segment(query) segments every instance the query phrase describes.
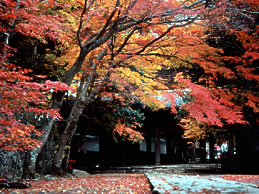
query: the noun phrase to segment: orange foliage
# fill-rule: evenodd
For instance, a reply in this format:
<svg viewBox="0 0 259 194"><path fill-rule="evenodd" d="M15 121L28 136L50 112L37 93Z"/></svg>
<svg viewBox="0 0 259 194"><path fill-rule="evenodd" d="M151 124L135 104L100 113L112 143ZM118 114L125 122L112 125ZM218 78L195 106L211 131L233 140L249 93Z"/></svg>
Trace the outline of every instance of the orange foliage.
<svg viewBox="0 0 259 194"><path fill-rule="evenodd" d="M144 138L141 133L135 130L136 126L126 126L126 124L118 122L120 123L116 124L114 131L115 132L122 137L128 139L130 141L137 142L144 139Z"/></svg>
<svg viewBox="0 0 259 194"><path fill-rule="evenodd" d="M16 9L16 1L4 0L4 4L0 4L0 11L5 10L5 14L0 15L0 21L6 21L10 23L15 19L19 17L20 22L13 29L0 26L0 33L10 32L14 30L25 35L45 41L49 39L63 43L63 47L67 49L66 54L57 62L64 63L68 62L70 70L78 69L73 77L80 80L81 70L85 70L89 78L93 70L97 88L103 86L99 84L109 75L109 81L116 88L116 92L124 95L113 95L117 98L124 98L137 99L155 110L164 108L164 104L157 97L163 96L162 90L178 89L178 95L190 98L190 102L181 106L189 112L189 117L199 124L216 125L222 127L224 123L245 123L241 115L241 109L232 102L234 94L217 87L216 83L220 75L227 79L237 78L236 73L247 79L254 79L258 81L258 77L249 66L253 62L259 59L258 48L258 39L244 31L232 30L246 50L243 56L237 57L230 56L220 57L223 53L222 49L212 47L206 43L205 26L210 22L208 18L212 17L216 24L224 25L229 19L224 13L228 5L221 1L212 1L220 7L210 10L203 1L147 0L133 1L129 0L115 1L104 0L96 1L85 1L89 4L85 5L80 1L72 2L65 8L53 1L47 1L51 4L45 4L40 1L23 1L22 6L26 9ZM12 115L14 108L9 100L13 102L20 111L29 110L37 113L47 113L53 116L57 115L50 110L38 109L34 107L29 107L28 103L34 103L41 106L47 106L47 92L52 87L55 91L69 89L66 85L50 82L43 84L31 83L29 78L22 73L17 73L10 71L2 71L0 75L1 81L1 90L9 98L3 98L1 106L7 110L6 115ZM172 88L163 80L157 79L156 75L162 69L191 69L196 63L202 68L207 77L203 76L195 84L178 74L176 81ZM144 138L133 126L127 126L119 121L115 128L114 132L131 140ZM65 13L53 14L47 14L49 10L47 5L66 9ZM247 104L257 110L257 98L249 96ZM83 68L74 62L79 52L87 57L81 57ZM240 1L233 1L240 8L245 8L245 4ZM77 36L80 47L77 47L75 26L79 26ZM252 6L257 5L256 1L249 0L248 3ZM15 96L23 96L22 101L18 100ZM15 92L10 91L10 87L16 87ZM176 108L172 106L172 112L176 113ZM187 88L188 92L184 93L180 91ZM92 64L96 64L96 69L91 67ZM71 36L66 32L75 32ZM109 93L106 93L105 96L113 96ZM173 106L176 99L172 98ZM228 62L228 67L222 62ZM81 15L81 8L85 8ZM66 20L69 24L63 25ZM104 57L99 57L104 53ZM7 86L7 90L2 89Z"/></svg>

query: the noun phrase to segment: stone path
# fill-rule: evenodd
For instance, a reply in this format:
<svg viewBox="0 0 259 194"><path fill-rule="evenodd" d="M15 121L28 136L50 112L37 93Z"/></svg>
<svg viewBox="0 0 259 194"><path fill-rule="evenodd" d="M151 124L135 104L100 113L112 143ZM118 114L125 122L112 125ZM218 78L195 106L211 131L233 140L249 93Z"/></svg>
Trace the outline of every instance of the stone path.
<svg viewBox="0 0 259 194"><path fill-rule="evenodd" d="M146 175L154 187L153 193L164 193L162 194L171 193L208 193L240 193L259 194L259 188L252 184L249 184L232 181L228 181L221 178L220 175L205 175L201 176L197 175L179 175L175 174L157 173L146 173Z"/></svg>
<svg viewBox="0 0 259 194"><path fill-rule="evenodd" d="M218 164L175 164L171 165L152 165L136 166L116 167L111 167L105 168L99 167L97 168L85 169L89 172L93 174L104 173L144 173L161 172L180 173L185 173L198 171L201 172L216 171L220 169L222 165Z"/></svg>

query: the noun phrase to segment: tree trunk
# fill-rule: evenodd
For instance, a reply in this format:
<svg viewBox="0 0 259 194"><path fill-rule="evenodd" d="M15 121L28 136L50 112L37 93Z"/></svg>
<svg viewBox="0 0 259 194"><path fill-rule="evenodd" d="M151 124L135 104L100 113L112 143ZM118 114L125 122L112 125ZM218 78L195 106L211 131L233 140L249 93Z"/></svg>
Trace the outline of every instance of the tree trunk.
<svg viewBox="0 0 259 194"><path fill-rule="evenodd" d="M71 150L71 143L73 136L74 135L71 135L68 140L67 143L68 149L66 149L67 152L65 153L65 157L63 161L63 168L65 172L69 172L70 168L69 170L69 162Z"/></svg>
<svg viewBox="0 0 259 194"><path fill-rule="evenodd" d="M92 70L86 81L85 82L85 77L86 73L85 72L83 76L82 74L81 82L78 90L77 91L77 97L75 102L70 113L66 127L61 137L58 148L57 152L56 152L53 164L53 170L54 174L58 174L62 173L62 169L61 169L63 158L63 157L65 150L65 146L68 144L70 147L71 140L74 133L77 127L77 124L82 113L86 105L90 102L92 94L91 96L87 96L87 93L91 84L95 78L94 76L97 64L96 63L92 63Z"/></svg>
<svg viewBox="0 0 259 194"><path fill-rule="evenodd" d="M158 128L155 128L155 165L160 165L160 132Z"/></svg>
<svg viewBox="0 0 259 194"><path fill-rule="evenodd" d="M35 177L35 171L36 161L33 157L34 155L33 151L30 151L26 153L24 164L23 170L23 174L22 178L25 179L34 179Z"/></svg>
<svg viewBox="0 0 259 194"><path fill-rule="evenodd" d="M54 174L58 174L62 173L62 163L66 145L70 146L71 141L74 133L77 127L77 124L82 113L84 109L91 101L94 96L99 92L102 87L102 86L88 94L89 89L91 85L95 80L95 78L96 70L98 62L93 62L91 58L90 59L91 69L92 69L86 80L85 79L86 71L82 76L80 85L77 91L77 95L75 103L74 103L68 119L68 122L64 131L61 137L61 138L58 149L55 156L53 164L53 170ZM99 61L106 55L107 51L107 49L105 49L101 52L100 52L97 58L97 61ZM103 80L103 85L107 79L108 79L110 75L109 70L108 72ZM112 41L107 45L110 46ZM68 155L70 152L71 151L68 151ZM69 154L68 156L65 156L69 158Z"/></svg>
<svg viewBox="0 0 259 194"><path fill-rule="evenodd" d="M41 145L33 150L29 151L26 155L26 161L24 166L24 170L23 177L26 178L33 178L35 173L36 162L39 155L48 138L54 123L55 123L52 117L50 117L46 119L46 123L45 124L41 126L41 131L43 132L42 136L38 137L37 139L41 141ZM81 51L78 58L74 64L71 68L66 74L64 81L67 85L70 85L74 77L77 72L75 70L81 69L83 63L88 53L82 50ZM59 109L61 106L64 98L65 92L58 92L54 94L53 95L53 100L52 109Z"/></svg>
<svg viewBox="0 0 259 194"><path fill-rule="evenodd" d="M61 167L63 159L64 152L65 150L65 146L70 143L69 140L75 131L77 126L78 121L81 114L84 109L85 105L85 103L81 101L82 102L76 103L75 102L74 109L70 112L69 122L68 122L64 132L61 137L58 149L55 155L53 166L53 170L55 174L60 174L61 172Z"/></svg>
<svg viewBox="0 0 259 194"><path fill-rule="evenodd" d="M87 96L88 91L91 84L94 81L95 77L94 77L96 65L94 63L92 72L88 77L86 83L81 85L78 89L76 102L74 103L68 119L68 122L59 142L59 146L54 158L53 167L53 173L56 174L62 174L63 172L62 167L63 157L65 153L65 147L68 146L68 150L64 167L67 168L68 164L69 157L70 151L70 147L73 135L76 130L79 119L84 109L92 100L95 95L99 92L102 87L101 85L98 89L97 89L93 91ZM109 75L108 73L103 81L104 84ZM80 88L81 86L82 88L81 90Z"/></svg>
<svg viewBox="0 0 259 194"><path fill-rule="evenodd" d="M7 32L4 33L5 37L4 42L5 45L9 46L9 42L11 34L11 33L7 31ZM16 19L14 18L13 18L10 23L10 28L14 28L15 27L15 23ZM20 9L20 0L16 0L16 4L15 9L16 11ZM4 46L3 51L3 59L5 59L7 54L7 50L6 46Z"/></svg>
<svg viewBox="0 0 259 194"><path fill-rule="evenodd" d="M206 139L201 139L200 142L200 157L201 161L200 159L201 163L205 163L206 161Z"/></svg>
<svg viewBox="0 0 259 194"><path fill-rule="evenodd" d="M146 141L146 149L147 157L145 161L147 163L151 165L152 164L153 164L152 160L153 161L151 149L152 141L151 143L151 138L152 138L150 129L149 129L147 134Z"/></svg>
<svg viewBox="0 0 259 194"><path fill-rule="evenodd" d="M209 136L209 149L210 161L211 163L215 162L215 150L214 145L215 143L215 139L214 135L210 133Z"/></svg>

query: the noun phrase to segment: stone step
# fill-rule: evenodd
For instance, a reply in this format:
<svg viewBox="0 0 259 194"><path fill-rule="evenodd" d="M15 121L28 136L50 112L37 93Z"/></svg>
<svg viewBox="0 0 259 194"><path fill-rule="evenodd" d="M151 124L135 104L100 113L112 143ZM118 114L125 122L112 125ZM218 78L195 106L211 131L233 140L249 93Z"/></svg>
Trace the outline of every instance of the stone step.
<svg viewBox="0 0 259 194"><path fill-rule="evenodd" d="M156 172L161 172L180 173L184 173L199 172L203 172L205 173L209 171L217 171L221 168L219 164L179 164L177 165L159 165L137 166L117 167L112 167L104 168L100 167L89 169L89 172L94 174L101 173L137 173Z"/></svg>

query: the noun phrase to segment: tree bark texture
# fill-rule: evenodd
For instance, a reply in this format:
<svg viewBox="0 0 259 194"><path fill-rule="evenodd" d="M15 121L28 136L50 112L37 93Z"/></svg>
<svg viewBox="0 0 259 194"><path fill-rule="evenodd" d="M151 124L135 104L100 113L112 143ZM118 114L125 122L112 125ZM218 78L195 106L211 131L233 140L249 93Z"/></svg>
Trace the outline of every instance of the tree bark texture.
<svg viewBox="0 0 259 194"><path fill-rule="evenodd" d="M33 150L32 150L27 153L23 176L25 178L33 178L35 173L36 162L39 155L48 138L54 123L55 123L53 118L49 117L48 119L47 117L46 123L41 126L42 136L38 137L38 141L39 139L41 141L41 145ZM70 70L67 73L65 77L64 81L67 85L71 84L74 77L77 72L71 69L81 69L83 63L88 53L81 51L79 56L78 58ZM53 95L53 100L52 109L59 109L61 106L64 98L65 92L57 92L57 93Z"/></svg>
<svg viewBox="0 0 259 194"><path fill-rule="evenodd" d="M85 80L85 72L82 76L81 82L78 90L77 91L77 97L75 102L70 113L67 124L63 133L60 140L57 151L54 158L53 167L53 172L56 174L60 174L62 170L61 169L64 154L66 145L70 146L71 140L74 133L77 127L77 124L82 113L85 107L90 101L91 96L87 96L87 93L90 85L95 78L94 76L96 68L96 63L92 63L92 70L86 81Z"/></svg>
<svg viewBox="0 0 259 194"><path fill-rule="evenodd" d="M66 145L70 146L72 138L73 135L77 127L77 124L82 113L84 109L91 101L94 96L100 91L101 87L101 86L93 91L89 94L88 93L89 89L91 85L95 80L96 69L97 67L97 62L93 62L90 58L91 67L91 71L87 78L85 78L86 72L82 75L81 82L79 87L77 91L77 95L75 103L73 105L72 109L70 113L66 127L61 137L61 138L58 149L55 156L53 166L53 172L59 175L62 171L61 166L62 168L62 163ZM97 57L97 61L100 61L107 53L107 49L102 50ZM109 70L105 78L103 79L103 83L104 85L106 79L109 78ZM69 159L70 150L68 151L67 162ZM112 41L107 45L110 46ZM65 164L65 167L67 167L67 164ZM70 149L71 148L69 146L68 149Z"/></svg>
<svg viewBox="0 0 259 194"><path fill-rule="evenodd" d="M53 165L53 169L54 173L58 173L59 174L61 170L62 161L65 149L65 147L69 142L68 141L73 134L77 126L77 123L81 114L84 109L85 105L85 102L81 102L83 101L76 103L75 102L74 108L71 112L70 117L69 115L69 120L66 127L64 132L61 137L58 149L55 156Z"/></svg>

